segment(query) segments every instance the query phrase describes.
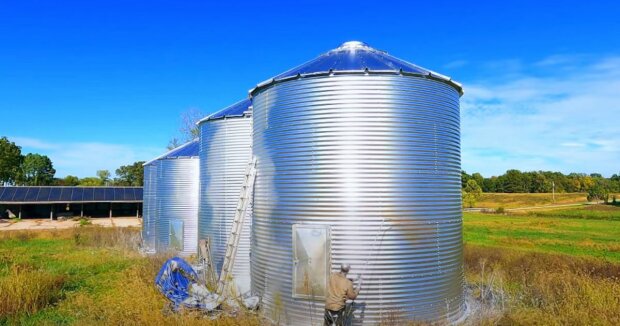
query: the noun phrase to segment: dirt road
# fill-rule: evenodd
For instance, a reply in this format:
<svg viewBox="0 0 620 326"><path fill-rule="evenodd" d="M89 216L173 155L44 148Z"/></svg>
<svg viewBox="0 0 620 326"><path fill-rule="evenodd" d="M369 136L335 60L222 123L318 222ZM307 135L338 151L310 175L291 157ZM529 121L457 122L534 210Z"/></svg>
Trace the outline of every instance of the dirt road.
<svg viewBox="0 0 620 326"><path fill-rule="evenodd" d="M3 219L0 219L0 232L4 231L19 230L31 230L54 229L65 229L79 226L79 221L66 220L64 221L54 221L47 219L23 219L19 221ZM93 225L97 225L105 227L141 227L142 220L135 217L119 217L117 218L94 218L90 220Z"/></svg>

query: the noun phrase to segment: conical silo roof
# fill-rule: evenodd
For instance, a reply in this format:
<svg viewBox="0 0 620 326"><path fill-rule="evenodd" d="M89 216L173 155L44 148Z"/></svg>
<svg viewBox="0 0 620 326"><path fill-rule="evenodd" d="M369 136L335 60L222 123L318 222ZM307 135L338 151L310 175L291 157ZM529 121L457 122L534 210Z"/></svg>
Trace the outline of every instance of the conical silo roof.
<svg viewBox="0 0 620 326"><path fill-rule="evenodd" d="M167 159L184 158L199 157L199 140L197 139L192 141L191 141L171 150L164 154L143 164L143 166L149 165L158 160Z"/></svg>
<svg viewBox="0 0 620 326"><path fill-rule="evenodd" d="M240 117L245 116L247 112L251 110L252 103L250 99L245 99L231 105L208 116L200 120L197 124L199 124L206 121L232 117Z"/></svg>
<svg viewBox="0 0 620 326"><path fill-rule="evenodd" d="M249 92L252 95L259 90L279 82L291 79L317 76L324 75L353 74L397 74L418 76L436 80L452 85L462 96L463 92L462 85L449 77L416 65L395 57L386 52L371 47L366 43L358 41L350 41L342 44L338 47L325 53L314 59L263 82L259 84Z"/></svg>

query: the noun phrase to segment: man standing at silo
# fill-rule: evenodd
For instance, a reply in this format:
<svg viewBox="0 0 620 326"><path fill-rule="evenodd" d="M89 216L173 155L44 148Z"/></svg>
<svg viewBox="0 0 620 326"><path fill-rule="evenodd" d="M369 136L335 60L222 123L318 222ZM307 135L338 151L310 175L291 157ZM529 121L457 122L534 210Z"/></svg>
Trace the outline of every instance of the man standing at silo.
<svg viewBox="0 0 620 326"><path fill-rule="evenodd" d="M344 313L346 305L346 299L355 300L359 293L360 289L354 289L353 282L346 277L350 269L350 265L342 263L340 272L332 273L327 285L327 291L325 311L324 322L324 326L330 326L334 324L337 326L343 326L345 318Z"/></svg>

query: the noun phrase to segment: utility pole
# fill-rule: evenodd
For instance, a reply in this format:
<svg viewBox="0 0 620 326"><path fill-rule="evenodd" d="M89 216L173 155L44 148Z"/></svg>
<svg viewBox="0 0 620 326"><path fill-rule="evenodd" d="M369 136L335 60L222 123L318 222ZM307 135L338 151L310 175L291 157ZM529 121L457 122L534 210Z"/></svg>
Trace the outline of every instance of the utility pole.
<svg viewBox="0 0 620 326"><path fill-rule="evenodd" d="M552 193L553 203L555 203L555 183L556 182L552 181Z"/></svg>

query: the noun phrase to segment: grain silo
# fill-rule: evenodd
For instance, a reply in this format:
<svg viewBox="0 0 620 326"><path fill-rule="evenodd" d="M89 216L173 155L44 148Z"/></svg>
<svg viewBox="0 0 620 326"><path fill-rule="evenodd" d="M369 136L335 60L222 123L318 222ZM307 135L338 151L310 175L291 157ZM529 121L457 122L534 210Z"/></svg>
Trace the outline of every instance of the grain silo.
<svg viewBox="0 0 620 326"><path fill-rule="evenodd" d="M200 131L200 184L199 239L210 239L212 256L218 274L220 273L226 249L226 243L228 239L244 179L246 168L251 157L251 101L244 100L204 118L198 123ZM233 270L234 283L239 294L247 293L250 289L250 236L252 217L251 219L251 206L246 217L239 244L235 263Z"/></svg>
<svg viewBox="0 0 620 326"><path fill-rule="evenodd" d="M199 159L198 154L199 142L196 140L180 146L146 164L155 167L154 176L150 178L154 181L154 217L151 221L151 228L155 230L155 247L158 252L172 251L184 256L188 256L197 253L197 233L199 198Z"/></svg>
<svg viewBox="0 0 620 326"><path fill-rule="evenodd" d="M155 201L156 189L157 163L152 161L143 165L144 169L143 202L142 236L143 242L143 247L146 252L152 252L155 250L156 232L156 205Z"/></svg>
<svg viewBox="0 0 620 326"><path fill-rule="evenodd" d="M315 59L260 84L251 92L253 107L253 152L258 161L253 210L252 267L252 290L261 296L263 313L274 322L290 325L322 324L326 279L344 262L352 264L350 277L362 276L362 292L350 309L353 324L374 324L384 321L401 322L405 320L449 322L459 319L464 313L463 278L459 101L463 87L449 78L409 63L360 42L347 42Z"/></svg>

